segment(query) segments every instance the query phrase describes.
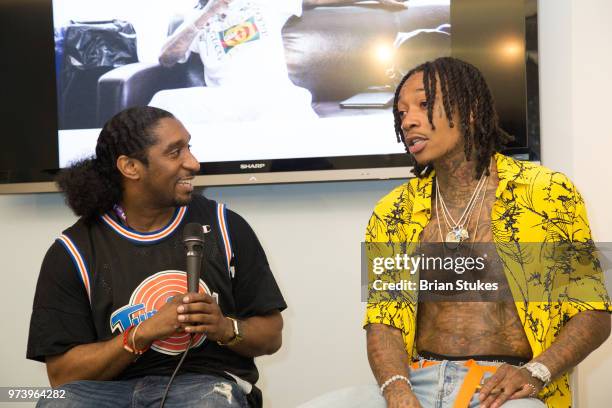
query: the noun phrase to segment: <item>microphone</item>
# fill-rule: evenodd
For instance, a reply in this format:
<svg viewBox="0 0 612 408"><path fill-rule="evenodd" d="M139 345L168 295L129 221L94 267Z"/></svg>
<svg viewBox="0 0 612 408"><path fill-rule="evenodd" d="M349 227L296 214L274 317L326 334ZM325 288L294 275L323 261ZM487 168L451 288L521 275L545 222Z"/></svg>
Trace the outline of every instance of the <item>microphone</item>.
<svg viewBox="0 0 612 408"><path fill-rule="evenodd" d="M186 250L187 282L188 292L193 292L197 293L199 288L199 280L203 251L204 240L203 227L200 223L188 223L183 230L183 242Z"/></svg>

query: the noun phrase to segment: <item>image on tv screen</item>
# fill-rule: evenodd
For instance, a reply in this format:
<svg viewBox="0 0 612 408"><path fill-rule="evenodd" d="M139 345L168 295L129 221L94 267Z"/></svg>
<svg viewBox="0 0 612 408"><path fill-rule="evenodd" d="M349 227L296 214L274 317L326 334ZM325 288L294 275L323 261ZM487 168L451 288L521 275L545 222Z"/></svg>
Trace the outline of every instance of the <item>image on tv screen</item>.
<svg viewBox="0 0 612 408"><path fill-rule="evenodd" d="M116 113L131 106L148 105L168 110L181 120L192 136L192 151L201 162L371 155L403 153L404 147L395 141L391 106L396 85L407 70L426 60L451 54L450 0L411 0L403 7L384 6L375 1L312 8L307 0L128 0L108 0L104 2L85 0L53 0L57 84L59 164L63 168L73 161L93 154L97 137L103 124Z"/></svg>

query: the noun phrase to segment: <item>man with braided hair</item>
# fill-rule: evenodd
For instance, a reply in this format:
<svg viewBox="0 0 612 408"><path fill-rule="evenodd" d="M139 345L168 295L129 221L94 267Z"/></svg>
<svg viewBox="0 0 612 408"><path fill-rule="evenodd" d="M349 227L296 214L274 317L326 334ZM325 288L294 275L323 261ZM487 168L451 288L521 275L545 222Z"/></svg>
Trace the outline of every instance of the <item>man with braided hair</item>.
<svg viewBox="0 0 612 408"><path fill-rule="evenodd" d="M361 405L346 406L398 407L569 408L572 404L567 373L609 337L611 305L597 258L590 252L574 255L583 247L591 250L593 245L582 197L566 176L530 162L521 162L497 153L510 138L499 126L492 95L479 69L455 58L440 58L423 64L408 72L398 86L394 101L395 133L413 159L415 177L379 200L366 229L366 252L373 263L377 254L435 256L451 256L462 251L475 259L484 259L483 269L464 273L457 269L445 275L438 269L433 273L424 264L408 274L396 265L376 276L377 283L370 282L365 324L368 358L379 387L368 394L360 390ZM484 281L493 279L507 294L489 301L485 292L457 290L459 279L472 282L477 277ZM380 291L381 282L394 283L396 274L415 280L415 289ZM437 292L429 290L431 282L452 283ZM494 250L485 252L482 245L489 243Z"/></svg>
<svg viewBox="0 0 612 408"><path fill-rule="evenodd" d="M190 134L170 112L150 107L136 107L119 113L104 126L98 139L95 157L78 162L61 174L58 181L69 205L80 219L63 233L46 254L38 281L30 325L27 358L46 363L50 384L64 391L66 399L40 401L39 406L102 407L139 407L158 406L183 353L190 348L167 395L165 407L241 407L261 405L261 395L254 385L259 377L253 357L276 352L280 348L283 321L280 313L286 306L256 235L243 218L219 204L193 193L192 179L199 170L199 163L190 151ZM182 237L183 227L192 222L204 225L205 239L198 293L186 293L186 260Z"/></svg>

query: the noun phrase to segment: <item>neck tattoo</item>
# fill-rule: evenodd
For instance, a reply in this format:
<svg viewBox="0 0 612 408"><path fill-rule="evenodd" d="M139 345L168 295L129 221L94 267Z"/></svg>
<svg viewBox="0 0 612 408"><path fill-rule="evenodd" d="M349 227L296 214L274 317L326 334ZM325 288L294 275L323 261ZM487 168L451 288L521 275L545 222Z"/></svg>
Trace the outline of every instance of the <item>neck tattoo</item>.
<svg viewBox="0 0 612 408"><path fill-rule="evenodd" d="M441 242L444 242L449 249L455 249L459 247L462 242L468 240L470 237L468 230L469 223L479 198L482 194L474 235L476 235L480 218L485 195L488 177L483 173L463 212L456 222L445 203L439 187L439 183L436 182L436 194L435 201L436 215ZM443 239L442 228L439 217L440 207L442 210L442 214L447 232Z"/></svg>

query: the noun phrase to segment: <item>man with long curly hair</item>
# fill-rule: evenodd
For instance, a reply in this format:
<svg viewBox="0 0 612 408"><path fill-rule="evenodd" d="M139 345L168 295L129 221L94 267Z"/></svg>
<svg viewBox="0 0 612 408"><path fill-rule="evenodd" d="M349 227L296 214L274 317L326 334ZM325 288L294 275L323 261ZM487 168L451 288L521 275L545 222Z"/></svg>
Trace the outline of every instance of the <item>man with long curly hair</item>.
<svg viewBox="0 0 612 408"><path fill-rule="evenodd" d="M220 204L193 193L193 179L201 166L190 150L190 134L170 112L150 107L136 107L119 113L106 123L99 136L94 157L76 163L61 174L58 181L68 204L80 219L63 233L46 254L38 281L31 320L27 357L45 363L51 385L65 392L66 400L41 400L40 405L80 407L101 406L126 407L159 405L181 359L182 365L167 395L167 407L241 407L261 405L261 396L254 384L259 376L253 357L276 352L280 348L283 322L281 312L286 306L256 235L244 219ZM182 231L191 223L201 224L206 235L198 293L186 293L186 259Z"/></svg>

